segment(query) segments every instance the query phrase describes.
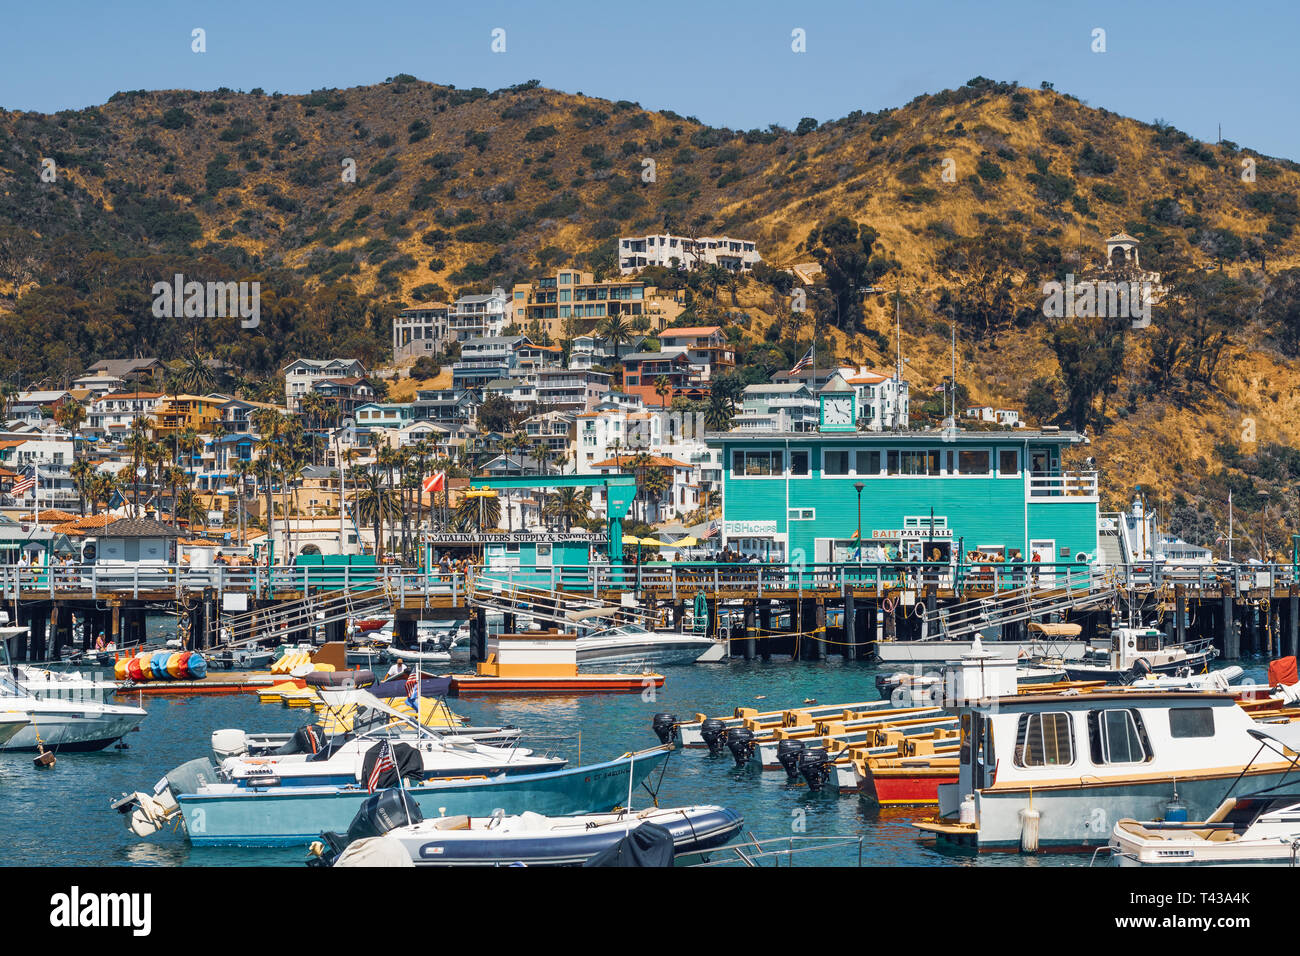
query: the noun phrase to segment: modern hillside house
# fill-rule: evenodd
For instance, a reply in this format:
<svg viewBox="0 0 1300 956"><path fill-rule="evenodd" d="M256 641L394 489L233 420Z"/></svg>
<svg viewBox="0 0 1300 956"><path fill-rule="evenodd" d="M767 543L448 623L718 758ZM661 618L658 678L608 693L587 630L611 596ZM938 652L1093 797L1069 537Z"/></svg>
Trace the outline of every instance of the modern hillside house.
<svg viewBox="0 0 1300 956"><path fill-rule="evenodd" d="M1098 549L1098 480L1096 471L1064 471L1061 452L1088 439L1074 432L1019 430L1013 433L945 431L858 432L856 398L851 386L840 391L834 378L820 393L821 419L818 432L755 433L709 433L708 445L721 451L723 474L723 542L743 553L774 561L827 562L889 560L951 559L955 548L1029 562L1036 552L1044 564L1095 561Z"/></svg>

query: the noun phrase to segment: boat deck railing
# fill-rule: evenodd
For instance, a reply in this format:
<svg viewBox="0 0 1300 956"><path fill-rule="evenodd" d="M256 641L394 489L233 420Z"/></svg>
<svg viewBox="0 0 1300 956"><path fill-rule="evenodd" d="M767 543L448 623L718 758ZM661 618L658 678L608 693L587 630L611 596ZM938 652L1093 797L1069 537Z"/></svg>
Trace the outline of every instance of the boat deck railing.
<svg viewBox="0 0 1300 956"><path fill-rule="evenodd" d="M691 856L700 855L704 857L700 863L689 864L694 867L709 867L741 865L752 868L763 866L767 860L775 867L796 865L797 857L839 849L853 848L856 852L856 866L861 867L865 837L825 837L801 835L773 838L759 838L749 834L749 840L729 844L698 854L686 854Z"/></svg>

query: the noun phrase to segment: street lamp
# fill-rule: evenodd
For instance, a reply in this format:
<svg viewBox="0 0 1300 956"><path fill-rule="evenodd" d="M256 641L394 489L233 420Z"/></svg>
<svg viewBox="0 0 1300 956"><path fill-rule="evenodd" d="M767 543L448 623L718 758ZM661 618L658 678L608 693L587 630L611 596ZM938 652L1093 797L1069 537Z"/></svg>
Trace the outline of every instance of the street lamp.
<svg viewBox="0 0 1300 956"><path fill-rule="evenodd" d="M861 530L862 526L861 519L861 496L864 489L864 484L860 481L853 484L857 495L857 552L859 564L861 564L862 554L862 541Z"/></svg>

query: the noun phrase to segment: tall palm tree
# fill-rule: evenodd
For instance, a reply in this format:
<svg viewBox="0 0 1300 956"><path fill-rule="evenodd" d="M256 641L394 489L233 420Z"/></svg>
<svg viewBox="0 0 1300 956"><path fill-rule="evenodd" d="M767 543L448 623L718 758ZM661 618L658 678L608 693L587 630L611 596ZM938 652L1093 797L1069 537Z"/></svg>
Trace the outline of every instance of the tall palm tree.
<svg viewBox="0 0 1300 956"><path fill-rule="evenodd" d="M629 341L632 333L627 319L623 314L615 313L607 316L599 323L598 334L609 342L613 344L615 352L614 357L616 365L620 360L619 347Z"/></svg>
<svg viewBox="0 0 1300 956"><path fill-rule="evenodd" d="M131 429L123 441L124 448L131 457L130 476L134 486L133 510L138 518L139 504L139 470L144 464L145 456L150 444L149 433L143 418L137 418L132 421Z"/></svg>
<svg viewBox="0 0 1300 956"><path fill-rule="evenodd" d="M587 519L591 509L591 491L569 487L557 489L547 506L547 515L557 519L566 531L572 530L574 524Z"/></svg>
<svg viewBox="0 0 1300 956"><path fill-rule="evenodd" d="M174 374L175 387L186 394L202 395L211 391L215 387L216 377L212 370L207 363L207 358L195 352L184 360L183 364Z"/></svg>
<svg viewBox="0 0 1300 956"><path fill-rule="evenodd" d="M386 485L380 468L377 464L369 469L361 469L355 473L356 485L355 509L360 520L371 524L374 535L377 561L383 559L383 525L386 519L390 519L396 514L397 506L394 490Z"/></svg>
<svg viewBox="0 0 1300 956"><path fill-rule="evenodd" d="M478 497L474 498L464 497L458 504L451 518L451 527L458 532L468 532L476 529L482 532L489 526L496 528L499 524L501 509L501 503L499 497Z"/></svg>
<svg viewBox="0 0 1300 956"><path fill-rule="evenodd" d="M70 476L78 492L81 517L85 517L87 496L90 492L91 484L96 472L94 466L88 461L84 459L76 459L70 467Z"/></svg>
<svg viewBox="0 0 1300 956"><path fill-rule="evenodd" d="M661 408L666 409L668 396L671 395L672 389L671 383L666 375L661 375L656 378L654 385L655 393L661 398Z"/></svg>

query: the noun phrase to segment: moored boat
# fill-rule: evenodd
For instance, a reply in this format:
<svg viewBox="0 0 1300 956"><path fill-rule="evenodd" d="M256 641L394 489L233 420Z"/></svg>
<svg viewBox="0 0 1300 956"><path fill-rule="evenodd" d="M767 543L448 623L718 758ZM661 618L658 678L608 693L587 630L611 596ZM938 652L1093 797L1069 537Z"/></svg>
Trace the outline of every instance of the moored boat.
<svg viewBox="0 0 1300 956"><path fill-rule="evenodd" d="M1181 809L1162 820L1144 821L1123 818L1116 823L1109 842L1114 861L1120 866L1204 866L1281 865L1293 867L1300 863L1300 787L1281 785L1224 799L1214 812L1201 821L1189 822ZM1300 754L1300 726L1288 724L1251 728L1250 734L1281 755ZM1300 756L1293 756L1292 768Z"/></svg>
<svg viewBox="0 0 1300 956"><path fill-rule="evenodd" d="M113 805L127 817L127 826L143 837L181 816L189 838L194 844L264 846L305 845L325 830L345 831L370 792L363 786L242 787L218 781L207 759L178 767L155 786L153 805L141 800L152 794L126 794ZM667 759L672 747L657 747L596 764L547 772L497 778L437 779L412 783L406 788L425 816L442 815L490 816L497 807L508 813L538 812L548 815L607 812L627 803L629 793Z"/></svg>
<svg viewBox="0 0 1300 956"><path fill-rule="evenodd" d="M943 843L983 850L1077 850L1107 844L1117 818L1157 819L1176 794L1192 816L1207 817L1239 781L1250 787L1276 784L1290 771L1287 761L1255 759L1260 743L1250 732L1259 727L1229 694L1179 690L1141 691L1117 688L1072 696L1038 695L996 697L961 710L962 746L957 784L939 786L939 817L915 826Z"/></svg>
<svg viewBox="0 0 1300 956"><path fill-rule="evenodd" d="M722 845L743 827L743 816L729 808L708 805L560 816L547 816L529 811L510 815L501 812L479 818L461 815L432 817L385 830L382 825L371 827L402 846L414 866L501 866L521 863L528 866L580 866L646 824L664 827L671 835L675 854L699 853ZM347 836L329 832L321 834L329 849L323 862L335 860L351 842ZM365 817L368 807L358 813ZM349 831L358 828L355 820Z"/></svg>

